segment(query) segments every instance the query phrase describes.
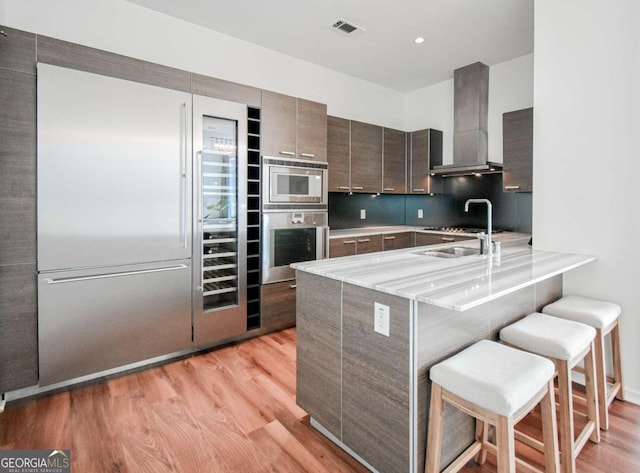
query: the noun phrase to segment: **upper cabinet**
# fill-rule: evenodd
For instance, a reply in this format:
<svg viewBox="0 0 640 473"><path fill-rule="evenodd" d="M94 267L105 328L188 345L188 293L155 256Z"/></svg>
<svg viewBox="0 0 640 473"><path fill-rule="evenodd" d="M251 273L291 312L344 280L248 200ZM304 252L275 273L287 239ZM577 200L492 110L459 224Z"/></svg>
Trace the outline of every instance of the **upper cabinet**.
<svg viewBox="0 0 640 473"><path fill-rule="evenodd" d="M298 157L305 159L311 159L325 162L327 159L327 108L325 104L310 101L298 98L297 101L297 149Z"/></svg>
<svg viewBox="0 0 640 473"><path fill-rule="evenodd" d="M424 130L416 131L409 134L410 144L409 189L409 193L416 194L428 194L436 192L435 185L442 178L429 176L429 170L432 164L442 164L442 132L434 129L426 129Z"/></svg>
<svg viewBox="0 0 640 473"><path fill-rule="evenodd" d="M395 129L384 128L383 157L383 193L399 194L403 194L407 193L406 185L407 133Z"/></svg>
<svg viewBox="0 0 640 473"><path fill-rule="evenodd" d="M355 121L351 121L351 188L354 192L377 193L381 192L382 188L382 155L383 133L382 127Z"/></svg>
<svg viewBox="0 0 640 473"><path fill-rule="evenodd" d="M503 191L508 192L532 192L533 141L533 108L503 113Z"/></svg>
<svg viewBox="0 0 640 473"><path fill-rule="evenodd" d="M331 116L327 116L327 160L329 164L328 179L328 188L329 192L347 192L351 190L350 183L350 121L346 119Z"/></svg>
<svg viewBox="0 0 640 473"><path fill-rule="evenodd" d="M442 164L442 131L428 129L410 133L360 122L329 116L327 116L327 160L329 164L329 192L381 193L392 194L429 194L439 191L440 177L429 177L430 163Z"/></svg>
<svg viewBox="0 0 640 473"><path fill-rule="evenodd" d="M326 105L264 90L262 94L262 154L269 156L285 156L322 161L327 161L327 124Z"/></svg>

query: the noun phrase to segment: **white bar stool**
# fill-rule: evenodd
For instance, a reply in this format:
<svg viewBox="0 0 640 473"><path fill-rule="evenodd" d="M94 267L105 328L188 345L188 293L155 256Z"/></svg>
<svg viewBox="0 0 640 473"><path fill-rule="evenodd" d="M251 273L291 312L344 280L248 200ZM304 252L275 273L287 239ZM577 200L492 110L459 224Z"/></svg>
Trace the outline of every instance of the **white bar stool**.
<svg viewBox="0 0 640 473"><path fill-rule="evenodd" d="M595 443L600 442L597 407L597 393L593 352L595 333L595 329L584 324L539 313L534 313L500 330L500 338L503 342L521 349L547 357L554 362L558 378L558 429L560 436L560 454L563 473L575 473L575 459L588 439ZM585 382L587 402L587 411L585 425L576 440L574 436L574 419L571 371L583 359L585 368Z"/></svg>
<svg viewBox="0 0 640 473"><path fill-rule="evenodd" d="M566 319L577 321L593 327L596 331L595 346L595 357L596 375L598 384L599 416L600 428L608 431L609 423L608 408L615 398L624 401L621 359L621 350L619 324L619 317L621 313L621 307L616 304L587 298L579 296L570 295L563 297L557 301L548 305L543 308L543 313ZM604 345L605 335L611 334L611 345L613 372L613 377L607 377ZM583 372L582 368L575 371ZM608 389L608 384L612 385Z"/></svg>
<svg viewBox="0 0 640 473"><path fill-rule="evenodd" d="M514 425L539 404L541 408L544 442L545 472L559 472L559 459L555 407L553 392L554 365L547 359L491 341L483 340L431 368L430 375L432 382L425 469L425 473L435 473L440 471L445 402L476 418L476 440L443 471L447 473L459 472L474 456L479 463L483 464L488 450L494 452L497 458L497 469L499 473L515 473L516 463L527 467L527 471L541 471L515 457ZM495 426L495 445L489 442L487 423Z"/></svg>

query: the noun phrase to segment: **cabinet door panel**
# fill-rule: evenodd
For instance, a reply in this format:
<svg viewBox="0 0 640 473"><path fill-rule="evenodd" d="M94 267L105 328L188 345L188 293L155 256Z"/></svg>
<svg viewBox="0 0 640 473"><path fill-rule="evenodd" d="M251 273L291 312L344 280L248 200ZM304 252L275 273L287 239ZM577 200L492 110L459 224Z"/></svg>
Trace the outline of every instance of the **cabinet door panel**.
<svg viewBox="0 0 640 473"><path fill-rule="evenodd" d="M415 246L421 246L432 245L462 241L468 241L473 239L466 236L458 236L437 234L423 233L418 232L415 236Z"/></svg>
<svg viewBox="0 0 640 473"><path fill-rule="evenodd" d="M505 192L532 192L533 131L533 109L529 108L503 114L503 186Z"/></svg>
<svg viewBox="0 0 640 473"><path fill-rule="evenodd" d="M296 321L296 280L263 285L261 292L261 324L263 328L283 328L295 325Z"/></svg>
<svg viewBox="0 0 640 473"><path fill-rule="evenodd" d="M329 257L334 258L332 257L348 256L356 254L356 238L355 237L351 238L336 238L330 239L329 244Z"/></svg>
<svg viewBox="0 0 640 473"><path fill-rule="evenodd" d="M329 192L345 192L350 190L350 124L349 120L331 116L327 116L327 160L329 164L328 176Z"/></svg>
<svg viewBox="0 0 640 473"><path fill-rule="evenodd" d="M376 193L382 191L382 127L355 121L351 121L351 191L356 192Z"/></svg>
<svg viewBox="0 0 640 473"><path fill-rule="evenodd" d="M406 133L401 131L385 128L384 133L383 166L383 193L403 194L406 193Z"/></svg>
<svg viewBox="0 0 640 473"><path fill-rule="evenodd" d="M287 156L294 157L296 152L296 112L297 107L296 98L264 90L262 91L262 119L261 123L262 127L262 154L268 156Z"/></svg>
<svg viewBox="0 0 640 473"><path fill-rule="evenodd" d="M327 124L326 105L319 103L301 99L297 99L297 154L300 159L311 159L321 161L327 161Z"/></svg>
<svg viewBox="0 0 640 473"><path fill-rule="evenodd" d="M400 233L387 234L383 235L383 250L390 250L413 247L414 246L415 232L404 232Z"/></svg>
<svg viewBox="0 0 640 473"><path fill-rule="evenodd" d="M382 235L369 235L357 238L356 254L361 254L382 251Z"/></svg>
<svg viewBox="0 0 640 473"><path fill-rule="evenodd" d="M430 186L428 170L429 170L429 130L421 130L411 133L411 160L410 185L409 192L415 194L426 194L430 192Z"/></svg>

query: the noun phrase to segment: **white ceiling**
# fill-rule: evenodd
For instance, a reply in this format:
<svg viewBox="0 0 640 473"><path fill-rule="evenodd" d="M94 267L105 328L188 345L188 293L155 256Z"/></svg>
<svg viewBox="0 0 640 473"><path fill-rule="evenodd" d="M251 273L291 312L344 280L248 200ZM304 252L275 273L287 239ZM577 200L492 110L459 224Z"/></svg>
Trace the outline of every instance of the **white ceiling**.
<svg viewBox="0 0 640 473"><path fill-rule="evenodd" d="M533 36L534 0L209 0L127 0L151 9L353 76L405 93L452 78L454 69L479 61L491 66L533 52ZM328 27L338 18L343 18L368 30L354 38ZM413 41L416 36L423 36L426 42L417 46Z"/></svg>

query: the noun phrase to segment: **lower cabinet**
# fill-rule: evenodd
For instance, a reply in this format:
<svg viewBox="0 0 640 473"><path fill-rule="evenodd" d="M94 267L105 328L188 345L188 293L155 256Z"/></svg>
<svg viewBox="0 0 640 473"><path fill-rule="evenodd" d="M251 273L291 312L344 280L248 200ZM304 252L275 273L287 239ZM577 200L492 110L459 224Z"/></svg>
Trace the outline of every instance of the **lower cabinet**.
<svg viewBox="0 0 640 473"><path fill-rule="evenodd" d="M261 292L261 327L269 329L277 329L290 327L296 325L296 280L291 280L277 283L263 285Z"/></svg>
<svg viewBox="0 0 640 473"><path fill-rule="evenodd" d="M335 238L329 240L329 256L330 258L355 255L356 253L356 237L350 237L348 238Z"/></svg>
<svg viewBox="0 0 640 473"><path fill-rule="evenodd" d="M403 232L399 233L387 234L382 235L383 243L383 251L405 248L409 248L415 246L415 232Z"/></svg>
<svg viewBox="0 0 640 473"><path fill-rule="evenodd" d="M350 237L330 239L329 248L329 257L331 258L345 256L350 256L358 254L362 254L382 251L383 247L382 235L378 234L379 235L368 235L357 237Z"/></svg>
<svg viewBox="0 0 640 473"><path fill-rule="evenodd" d="M415 246L422 246L439 244L450 243L460 241L466 241L473 240L466 236L460 236L442 235L426 233L415 233Z"/></svg>
<svg viewBox="0 0 640 473"><path fill-rule="evenodd" d="M356 254L362 254L382 251L382 235L369 235L356 238Z"/></svg>

